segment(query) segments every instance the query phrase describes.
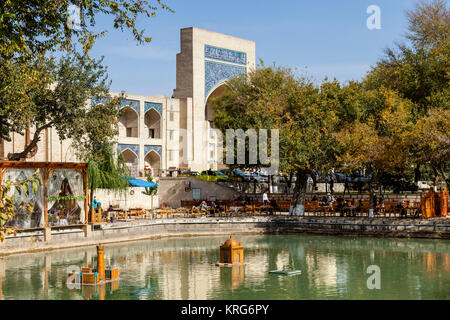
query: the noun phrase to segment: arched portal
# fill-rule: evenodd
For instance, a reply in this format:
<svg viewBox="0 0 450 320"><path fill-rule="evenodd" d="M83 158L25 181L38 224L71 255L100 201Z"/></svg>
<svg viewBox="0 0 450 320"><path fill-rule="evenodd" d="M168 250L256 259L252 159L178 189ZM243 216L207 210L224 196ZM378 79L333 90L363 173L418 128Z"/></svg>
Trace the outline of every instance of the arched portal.
<svg viewBox="0 0 450 320"><path fill-rule="evenodd" d="M211 93L208 97L206 101L205 112L205 119L210 122L214 122L214 110L213 101L217 98L223 95L226 89L226 85L224 81L223 83L219 84Z"/></svg>
<svg viewBox="0 0 450 320"><path fill-rule="evenodd" d="M127 106L128 107L123 108L122 111L122 115L119 120L119 136L122 137L138 137L138 132L139 117L136 111L132 108Z"/></svg>
<svg viewBox="0 0 450 320"><path fill-rule="evenodd" d="M129 149L125 149L121 154L126 165L130 170L132 176L137 176L138 157L137 156L134 152Z"/></svg>
<svg viewBox="0 0 450 320"><path fill-rule="evenodd" d="M159 176L160 166L160 157L158 153L153 150L146 155L144 160L145 164L146 167L150 167L151 169L151 174L154 178L155 177Z"/></svg>
<svg viewBox="0 0 450 320"><path fill-rule="evenodd" d="M161 138L160 131L160 123L161 117L159 113L153 108L150 108L145 114L145 124L148 134L148 138L159 139Z"/></svg>

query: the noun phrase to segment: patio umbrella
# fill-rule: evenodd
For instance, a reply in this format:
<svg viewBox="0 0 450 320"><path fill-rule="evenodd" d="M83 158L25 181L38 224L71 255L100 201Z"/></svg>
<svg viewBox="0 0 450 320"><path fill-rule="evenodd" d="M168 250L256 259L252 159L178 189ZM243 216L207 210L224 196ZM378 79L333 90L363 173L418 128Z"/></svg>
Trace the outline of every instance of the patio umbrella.
<svg viewBox="0 0 450 320"><path fill-rule="evenodd" d="M158 184L140 179L128 177L128 176L123 177L129 180L129 186L132 187L145 187L149 188L157 186Z"/></svg>

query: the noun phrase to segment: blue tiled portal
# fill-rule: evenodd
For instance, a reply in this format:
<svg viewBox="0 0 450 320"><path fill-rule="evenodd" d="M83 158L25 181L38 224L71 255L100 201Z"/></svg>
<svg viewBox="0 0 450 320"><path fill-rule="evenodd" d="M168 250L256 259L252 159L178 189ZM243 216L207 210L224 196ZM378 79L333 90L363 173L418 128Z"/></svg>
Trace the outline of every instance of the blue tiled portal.
<svg viewBox="0 0 450 320"><path fill-rule="evenodd" d="M145 154L144 157L148 155L148 153L152 151L152 150L158 153L158 154L161 158L162 151L162 147L160 146L150 145L146 145L144 146L145 150L144 149Z"/></svg>
<svg viewBox="0 0 450 320"><path fill-rule="evenodd" d="M208 45L205 45L205 57L207 58L229 62L243 65L247 65L247 58L246 53L242 52L235 51L223 48L220 48Z"/></svg>
<svg viewBox="0 0 450 320"><path fill-rule="evenodd" d="M233 77L247 72L247 68L238 66L210 61L206 60L205 63L205 100L211 92L213 88L214 88L220 83Z"/></svg>
<svg viewBox="0 0 450 320"><path fill-rule="evenodd" d="M139 145L125 144L118 144L118 154L120 154L126 150L127 149L131 150L138 158L139 156Z"/></svg>
<svg viewBox="0 0 450 320"><path fill-rule="evenodd" d="M139 101L135 100L125 99L123 99L119 108L121 109L127 106L131 107L132 108L136 111L139 116L140 112L140 105Z"/></svg>
<svg viewBox="0 0 450 320"><path fill-rule="evenodd" d="M161 117L162 115L162 104L160 103L145 102L145 113L149 110L153 108L154 109L158 112Z"/></svg>

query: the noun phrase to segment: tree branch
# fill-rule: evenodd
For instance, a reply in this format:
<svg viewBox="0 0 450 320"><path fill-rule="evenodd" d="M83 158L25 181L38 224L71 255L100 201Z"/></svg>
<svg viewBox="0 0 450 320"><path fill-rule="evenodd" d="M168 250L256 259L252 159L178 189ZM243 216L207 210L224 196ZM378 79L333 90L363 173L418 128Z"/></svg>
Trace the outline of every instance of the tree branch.
<svg viewBox="0 0 450 320"><path fill-rule="evenodd" d="M9 155L8 156L8 160L11 161L19 161L27 156L37 145L37 144L40 140L40 133L44 130L52 126L53 125L53 121L50 122L40 127L36 128L33 138L28 146L26 146L24 150L21 152L17 153L13 153Z"/></svg>

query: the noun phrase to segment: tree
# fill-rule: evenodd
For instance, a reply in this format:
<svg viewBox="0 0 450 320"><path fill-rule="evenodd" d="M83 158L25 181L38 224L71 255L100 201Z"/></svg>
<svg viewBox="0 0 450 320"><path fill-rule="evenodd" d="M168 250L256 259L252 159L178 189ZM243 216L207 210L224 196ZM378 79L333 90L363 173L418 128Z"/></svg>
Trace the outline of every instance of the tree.
<svg viewBox="0 0 450 320"><path fill-rule="evenodd" d="M103 144L112 139L117 133L117 126L119 111L117 107L122 97L111 98L108 92L109 86L106 82L106 69L101 65L101 61L89 60L79 54L72 57L66 56L56 63L53 59L49 59L42 56L34 61L36 73L44 76L37 82L31 81L29 85L24 85L24 98L21 98L21 104L12 109L6 99L0 99L0 102L7 105L0 105L1 114L5 120L2 124L1 132L15 132L23 135L29 130L35 132L29 144L22 151L8 155L9 160L15 161L25 158L37 145L44 130L51 127L55 129L61 140L72 139L74 148L80 156L94 143ZM94 97L103 99L104 103L91 106L87 105L87 100ZM45 75L52 75L51 79Z"/></svg>
<svg viewBox="0 0 450 320"><path fill-rule="evenodd" d="M19 180L14 182L9 180L4 181L0 187L0 239L3 243L5 234L10 234L15 233L14 229L12 228L5 227L7 223L13 220L14 216L14 192L17 191L20 195L23 191L27 198L31 192L36 193L38 187L42 185L42 181L39 173L38 169L33 175L33 176L24 180ZM34 206L31 201L25 202L20 203L19 205L24 208L30 213L33 213Z"/></svg>
<svg viewBox="0 0 450 320"><path fill-rule="evenodd" d="M450 36L450 10L449 10L446 2L442 0L422 1L416 3L415 8L406 12L406 14L408 21L408 31L406 35L406 38L411 41L414 46L423 48L432 47L441 42L448 41L448 37Z"/></svg>
<svg viewBox="0 0 450 320"><path fill-rule="evenodd" d="M73 51L77 42L81 45L85 53L91 49L96 39L107 34L106 30L97 31L96 20L100 14L113 18L113 28L122 30L126 29L131 31L135 40L139 43L150 42L151 38L145 32L137 27L137 21L142 17L155 17L158 10L173 12L162 0L122 0L112 1L94 0L90 1L70 0L13 0L8 0L0 2L0 54L7 58L18 54L31 56L51 50L61 50Z"/></svg>
<svg viewBox="0 0 450 320"><path fill-rule="evenodd" d="M411 119L413 123L426 116L435 109L448 110L450 106L450 11L445 1L438 0L431 1L420 1L413 10L407 11L408 29L405 37L408 43L399 44L392 48L386 49L384 57L373 67L364 80L364 87L369 90L385 87L397 91L401 97L409 99L414 105L412 112L413 118ZM413 161L415 165L415 181L419 180L421 173L421 166L431 166L433 172L438 173L441 169L434 167L435 162L425 161L422 152L415 150L415 144L411 142L409 152L412 156L417 155Z"/></svg>
<svg viewBox="0 0 450 320"><path fill-rule="evenodd" d="M226 129L279 129L279 171L286 173L296 173L296 182L290 214L303 215L308 176L312 174L312 170L320 170L325 172L331 168L334 160L334 138L333 133L338 121L336 114L336 106L332 101L328 101L318 88L305 78L297 78L291 69L274 66L268 67L262 66L252 71L248 75L234 78L227 82L225 94L214 102L215 110L215 124L224 134ZM254 166L247 162L240 167ZM263 166L260 162L256 166ZM252 147L247 144L247 149Z"/></svg>
<svg viewBox="0 0 450 320"><path fill-rule="evenodd" d="M129 175L129 170L121 156L117 158L115 157L111 143L106 143L104 144L97 144L92 146L90 153L85 155L88 165L88 182L90 193L90 201L92 201L94 195L94 191L99 188L109 189L118 192L126 191L128 187L128 180L123 178Z"/></svg>
<svg viewBox="0 0 450 320"><path fill-rule="evenodd" d="M151 188L146 187L144 192L143 190L142 193L148 196L152 196L157 194L158 190L158 186L153 186L155 187L149 187ZM147 181L153 183L153 177L149 176L147 176Z"/></svg>
<svg viewBox="0 0 450 320"><path fill-rule="evenodd" d="M450 110L442 108L430 110L428 115L423 116L419 118L416 124L408 134L410 147L414 150L416 159L422 163L429 164L434 171L435 177L444 182L450 189Z"/></svg>
<svg viewBox="0 0 450 320"><path fill-rule="evenodd" d="M404 175L410 168L411 161L408 142L408 134L412 129L411 121L413 104L409 100L399 97L396 92L383 88L373 90L362 90L354 97L359 102L351 104L359 106L358 116L344 126L341 126L335 134L337 144L336 153L336 167L343 171L363 170L370 176L369 189L371 196L374 188L380 184L381 180L385 174L396 175ZM345 105L341 104L341 109L345 110Z"/></svg>

